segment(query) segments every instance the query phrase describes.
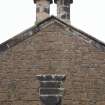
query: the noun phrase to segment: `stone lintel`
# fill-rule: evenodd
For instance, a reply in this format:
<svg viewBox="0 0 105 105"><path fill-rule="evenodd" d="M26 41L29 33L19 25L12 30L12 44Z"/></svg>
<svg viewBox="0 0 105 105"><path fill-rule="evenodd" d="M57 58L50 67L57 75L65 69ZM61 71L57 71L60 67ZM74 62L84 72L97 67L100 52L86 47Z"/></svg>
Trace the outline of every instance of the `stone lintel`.
<svg viewBox="0 0 105 105"><path fill-rule="evenodd" d="M65 79L65 75L60 75L54 74L50 74L44 75L46 74L42 75L44 74L40 75L38 75L36 76L38 80L43 81L64 81Z"/></svg>
<svg viewBox="0 0 105 105"><path fill-rule="evenodd" d="M57 96L62 95L63 97L64 88L40 88L39 91L40 96L43 95L44 96L45 95L56 96L59 95Z"/></svg>
<svg viewBox="0 0 105 105"><path fill-rule="evenodd" d="M40 87L49 88L53 88L51 87L56 88L60 88L62 83L64 82L60 81L40 81Z"/></svg>

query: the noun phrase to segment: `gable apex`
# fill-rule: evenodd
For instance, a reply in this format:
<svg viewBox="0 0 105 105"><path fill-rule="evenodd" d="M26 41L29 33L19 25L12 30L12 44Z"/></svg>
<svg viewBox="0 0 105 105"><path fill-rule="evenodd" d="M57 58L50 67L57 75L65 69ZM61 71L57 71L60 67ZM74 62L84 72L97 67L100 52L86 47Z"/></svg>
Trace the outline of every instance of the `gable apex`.
<svg viewBox="0 0 105 105"><path fill-rule="evenodd" d="M8 40L1 44L0 45L0 53L6 51L6 50L11 48L21 42L34 35L35 35L35 33L39 32L44 28L45 28L55 22L59 24L67 31L70 31L74 34L72 35L76 34L76 32L78 33L79 37L83 38L85 40L89 43L91 44L102 51L105 51L105 43L104 43L90 35L74 27L73 26L66 23L54 16L50 16L52 17L49 17L35 25L19 34Z"/></svg>

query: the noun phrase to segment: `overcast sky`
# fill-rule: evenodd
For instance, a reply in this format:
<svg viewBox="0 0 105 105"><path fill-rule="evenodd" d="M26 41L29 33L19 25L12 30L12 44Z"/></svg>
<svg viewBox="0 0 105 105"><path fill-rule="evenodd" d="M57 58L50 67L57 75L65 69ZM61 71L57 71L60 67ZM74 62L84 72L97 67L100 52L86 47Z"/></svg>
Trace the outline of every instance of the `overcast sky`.
<svg viewBox="0 0 105 105"><path fill-rule="evenodd" d="M16 35L30 27L34 25L35 21L35 6L33 2L33 0L1 0L0 3L0 43L1 43ZM104 42L105 42L105 0L74 0L74 2L71 6L71 24L76 27L95 37ZM51 15L55 15L56 17L56 5L54 4L52 5L51 6Z"/></svg>

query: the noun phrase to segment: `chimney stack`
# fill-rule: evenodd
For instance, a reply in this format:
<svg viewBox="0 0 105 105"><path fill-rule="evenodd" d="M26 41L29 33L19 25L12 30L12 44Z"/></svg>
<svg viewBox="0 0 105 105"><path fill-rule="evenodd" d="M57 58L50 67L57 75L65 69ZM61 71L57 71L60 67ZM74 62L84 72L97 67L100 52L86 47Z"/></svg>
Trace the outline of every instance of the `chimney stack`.
<svg viewBox="0 0 105 105"><path fill-rule="evenodd" d="M73 3L73 0L54 0L54 1L57 5L57 17L67 23L70 23L70 4Z"/></svg>
<svg viewBox="0 0 105 105"><path fill-rule="evenodd" d="M34 2L36 5L36 22L39 22L47 18L48 16L49 18L50 9L50 5L52 2L52 0L34 0Z"/></svg>

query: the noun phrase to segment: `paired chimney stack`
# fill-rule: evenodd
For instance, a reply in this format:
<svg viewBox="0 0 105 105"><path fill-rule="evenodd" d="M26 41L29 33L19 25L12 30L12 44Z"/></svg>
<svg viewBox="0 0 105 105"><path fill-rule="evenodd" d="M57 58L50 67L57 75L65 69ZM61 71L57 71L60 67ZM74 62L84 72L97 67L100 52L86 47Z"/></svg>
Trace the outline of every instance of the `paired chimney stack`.
<svg viewBox="0 0 105 105"><path fill-rule="evenodd" d="M49 18L50 10L50 5L53 1L53 0L34 0L34 2L36 5L36 22L39 22L47 18L48 16ZM70 4L73 3L73 0L54 0L55 3L57 4L57 17L67 23L70 23Z"/></svg>

